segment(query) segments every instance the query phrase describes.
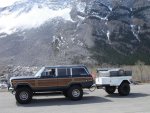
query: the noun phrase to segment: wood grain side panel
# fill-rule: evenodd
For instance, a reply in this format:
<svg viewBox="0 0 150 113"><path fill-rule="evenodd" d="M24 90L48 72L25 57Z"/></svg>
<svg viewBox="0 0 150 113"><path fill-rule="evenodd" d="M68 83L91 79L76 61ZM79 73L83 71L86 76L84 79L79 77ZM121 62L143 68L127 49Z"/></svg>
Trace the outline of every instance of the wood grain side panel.
<svg viewBox="0 0 150 113"><path fill-rule="evenodd" d="M13 80L13 82L12 82L14 86L15 86L19 84L28 84L32 87L36 87L35 80Z"/></svg>
<svg viewBox="0 0 150 113"><path fill-rule="evenodd" d="M85 77L87 78L83 77L77 77L79 78L74 78L74 80L72 81L77 82L81 82L92 81L92 78L90 77Z"/></svg>
<svg viewBox="0 0 150 113"><path fill-rule="evenodd" d="M58 81L58 86L66 86L71 83L73 79L71 78L59 78Z"/></svg>
<svg viewBox="0 0 150 113"><path fill-rule="evenodd" d="M93 81L94 80L90 77L77 77L73 78L58 78L58 86L67 86L72 83L81 83L89 81Z"/></svg>
<svg viewBox="0 0 150 113"><path fill-rule="evenodd" d="M53 78L55 79L48 79L38 80L38 87L54 87L55 86L56 88L57 84L57 78Z"/></svg>

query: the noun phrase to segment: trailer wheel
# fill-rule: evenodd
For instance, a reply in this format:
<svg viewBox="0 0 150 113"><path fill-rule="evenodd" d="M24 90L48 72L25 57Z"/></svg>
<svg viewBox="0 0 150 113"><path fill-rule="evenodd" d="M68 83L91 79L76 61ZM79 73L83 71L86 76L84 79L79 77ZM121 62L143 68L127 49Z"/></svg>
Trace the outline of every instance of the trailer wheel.
<svg viewBox="0 0 150 113"><path fill-rule="evenodd" d="M108 94L113 94L115 92L116 88L116 86L107 86L106 85L105 90Z"/></svg>
<svg viewBox="0 0 150 113"><path fill-rule="evenodd" d="M118 87L118 91L121 96L125 96L129 95L130 91L130 87L129 83L125 82L121 83L122 84Z"/></svg>

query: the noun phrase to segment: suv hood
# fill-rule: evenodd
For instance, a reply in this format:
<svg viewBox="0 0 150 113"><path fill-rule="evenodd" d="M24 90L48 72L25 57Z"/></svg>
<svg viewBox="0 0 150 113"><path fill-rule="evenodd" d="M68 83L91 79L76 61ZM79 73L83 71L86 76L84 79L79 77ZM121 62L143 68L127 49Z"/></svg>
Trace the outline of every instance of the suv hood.
<svg viewBox="0 0 150 113"><path fill-rule="evenodd" d="M29 79L33 79L37 77L31 76L19 76L17 77L11 77L10 80L18 80Z"/></svg>

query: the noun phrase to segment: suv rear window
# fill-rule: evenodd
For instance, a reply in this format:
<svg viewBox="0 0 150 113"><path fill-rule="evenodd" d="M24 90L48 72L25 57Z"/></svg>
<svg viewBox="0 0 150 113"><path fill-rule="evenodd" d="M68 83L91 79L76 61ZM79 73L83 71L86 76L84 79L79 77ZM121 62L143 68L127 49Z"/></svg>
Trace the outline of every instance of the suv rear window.
<svg viewBox="0 0 150 113"><path fill-rule="evenodd" d="M72 75L77 76L79 76L84 75L82 76L87 75L88 75L85 69L83 68L72 68Z"/></svg>

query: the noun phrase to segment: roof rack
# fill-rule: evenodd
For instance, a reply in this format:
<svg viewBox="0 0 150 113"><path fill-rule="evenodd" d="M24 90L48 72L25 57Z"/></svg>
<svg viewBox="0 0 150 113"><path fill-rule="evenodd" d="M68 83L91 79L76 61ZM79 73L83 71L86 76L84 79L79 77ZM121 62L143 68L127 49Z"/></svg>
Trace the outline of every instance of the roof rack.
<svg viewBox="0 0 150 113"><path fill-rule="evenodd" d="M86 65L80 64L77 65L61 65L49 66L43 66L46 67L52 68L65 67L82 67Z"/></svg>

